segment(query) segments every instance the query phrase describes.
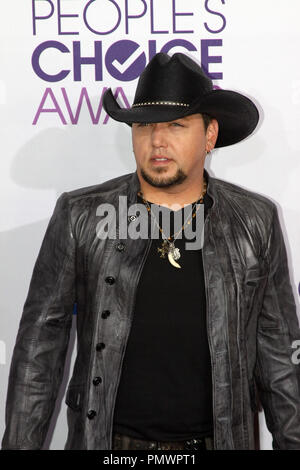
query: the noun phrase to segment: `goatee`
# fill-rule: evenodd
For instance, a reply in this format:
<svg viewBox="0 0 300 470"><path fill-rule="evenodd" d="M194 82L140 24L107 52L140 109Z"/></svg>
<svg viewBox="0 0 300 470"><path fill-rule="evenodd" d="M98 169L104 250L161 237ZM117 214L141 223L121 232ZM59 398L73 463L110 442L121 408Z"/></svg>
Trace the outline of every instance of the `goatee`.
<svg viewBox="0 0 300 470"><path fill-rule="evenodd" d="M155 187L162 188L170 187L175 185L180 184L186 179L187 175L180 169L178 169L175 175L171 177L153 177L149 175L142 169L141 170L141 174L144 180L151 185Z"/></svg>

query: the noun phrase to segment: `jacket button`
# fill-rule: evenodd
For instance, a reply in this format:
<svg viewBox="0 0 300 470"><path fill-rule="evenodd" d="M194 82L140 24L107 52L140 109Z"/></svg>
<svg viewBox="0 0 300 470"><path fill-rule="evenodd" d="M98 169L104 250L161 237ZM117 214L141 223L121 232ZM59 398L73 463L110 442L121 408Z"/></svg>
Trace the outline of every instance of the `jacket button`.
<svg viewBox="0 0 300 470"><path fill-rule="evenodd" d="M111 285L114 284L115 280L115 278L111 276L109 276L105 278L105 282Z"/></svg>
<svg viewBox="0 0 300 470"><path fill-rule="evenodd" d="M96 377L93 379L93 383L96 387L98 385L102 382L102 378L100 377Z"/></svg>
<svg viewBox="0 0 300 470"><path fill-rule="evenodd" d="M100 351L105 348L105 344L102 342L98 343L96 346L96 350L99 351Z"/></svg>
<svg viewBox="0 0 300 470"><path fill-rule="evenodd" d="M106 319L104 318L106 318L110 315L110 311L109 310L105 310L102 312L102 316L101 314L102 318Z"/></svg>
<svg viewBox="0 0 300 470"><path fill-rule="evenodd" d="M116 249L120 252L124 251L125 249L125 244L123 242L119 242L116 246Z"/></svg>
<svg viewBox="0 0 300 470"><path fill-rule="evenodd" d="M95 410L89 410L87 414L87 418L91 420L92 418L93 420L96 415L97 414Z"/></svg>

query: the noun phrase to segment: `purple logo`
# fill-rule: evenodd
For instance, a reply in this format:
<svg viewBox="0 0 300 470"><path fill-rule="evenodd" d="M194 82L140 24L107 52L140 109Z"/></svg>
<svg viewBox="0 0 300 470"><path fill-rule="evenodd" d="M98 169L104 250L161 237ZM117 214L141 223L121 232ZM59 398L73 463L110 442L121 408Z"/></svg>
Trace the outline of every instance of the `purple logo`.
<svg viewBox="0 0 300 470"><path fill-rule="evenodd" d="M146 65L146 57L145 53L141 51L139 44L130 40L121 40L112 44L107 51L105 58L105 64L107 69L111 76L120 81L131 81L137 78L145 67Z"/></svg>
<svg viewBox="0 0 300 470"><path fill-rule="evenodd" d="M178 4L177 0L170 0L164 10L158 0L142 0L138 2L110 0L88 0L67 6L63 0L31 0L32 8L32 31L34 36L42 34L44 26L49 20L54 36L36 44L31 59L33 71L39 79L51 84L65 81L82 82L86 80L83 74L92 74L95 82L102 82L103 86L99 90L98 100L92 100L89 91L86 87L79 88L78 97L74 99L64 86L60 88L46 86L33 121L33 125L37 124L41 116L54 115L65 125L78 123L83 105L88 108L92 124L106 124L109 118L106 113L102 120L102 97L109 85L110 77L120 83L113 92L116 98L120 95L123 106L131 106L121 85L137 79L148 63L157 52L163 52L171 55L175 52L186 52L194 57L212 80L223 80L222 66L223 60L222 54L223 40L215 36L225 30L227 24L224 12L226 0L220 0L217 8L212 5L213 0L205 0L201 6L203 15L198 19L199 7L193 8L187 1L185 6ZM94 35L94 40L89 41L89 46L86 50L79 36L83 28ZM57 64L66 64L60 67L52 60L51 67L45 59L50 48L52 57L57 57ZM136 27L142 21L143 28L142 41L135 33ZM110 35L118 31L120 39L114 42L108 40Z"/></svg>

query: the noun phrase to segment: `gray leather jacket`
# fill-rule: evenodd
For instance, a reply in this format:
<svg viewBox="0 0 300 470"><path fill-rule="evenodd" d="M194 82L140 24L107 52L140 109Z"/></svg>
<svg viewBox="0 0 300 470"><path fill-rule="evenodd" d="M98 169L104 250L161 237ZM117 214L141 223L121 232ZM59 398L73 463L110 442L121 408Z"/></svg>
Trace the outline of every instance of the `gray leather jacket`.
<svg viewBox="0 0 300 470"><path fill-rule="evenodd" d="M69 432L65 449L111 449L114 406L126 344L129 334L138 282L152 239L120 239L117 228L117 238L99 239L95 233L99 217L95 214L99 204L108 202L118 207L120 194L128 197L128 205L135 203L139 182L136 171L95 186L64 193L59 198L45 235L34 269L18 332L11 365L6 408L6 428L2 444L2 449L40 449L43 445L62 378L72 318L73 304L77 302L77 357L66 395ZM254 449L253 417L258 405L257 392L266 415L267 425L273 437L273 447L281 449L300 449L300 419L299 366L292 361L293 341L300 339L296 308L290 281L286 252L276 206L267 198L211 176L205 170L208 186L207 190L213 201L204 224L203 265L206 285L207 307L207 327L213 374L213 400L215 449Z"/></svg>

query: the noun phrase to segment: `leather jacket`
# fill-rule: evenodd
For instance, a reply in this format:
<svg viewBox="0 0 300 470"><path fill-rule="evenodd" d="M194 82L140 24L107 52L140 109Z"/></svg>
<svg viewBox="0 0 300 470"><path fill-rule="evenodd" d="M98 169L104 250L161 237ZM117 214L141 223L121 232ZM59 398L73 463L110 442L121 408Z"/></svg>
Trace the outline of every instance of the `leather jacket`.
<svg viewBox="0 0 300 470"><path fill-rule="evenodd" d="M98 205L109 202L119 208L119 195L127 196L127 206L137 202L136 193L140 189L137 171L97 185L63 193L58 199L35 264L29 289L20 323L10 369L6 408L6 428L2 443L2 449L42 449L62 379L72 320L73 305L77 303L77 356L66 394L68 433L65 449L106 450L112 449L113 412L126 344L129 334L138 282L152 239L121 239L117 222L116 238L99 238L96 234ZM207 304L207 331L211 357L215 449L254 449L254 416L260 401L265 412L268 429L272 433L274 449L300 449L300 419L299 366L292 361L293 341L300 339L299 328L288 268L286 250L275 204L263 196L211 176L204 170L208 193L213 200L204 224L203 263Z"/></svg>

